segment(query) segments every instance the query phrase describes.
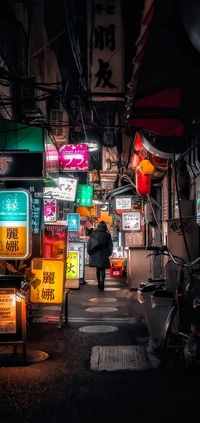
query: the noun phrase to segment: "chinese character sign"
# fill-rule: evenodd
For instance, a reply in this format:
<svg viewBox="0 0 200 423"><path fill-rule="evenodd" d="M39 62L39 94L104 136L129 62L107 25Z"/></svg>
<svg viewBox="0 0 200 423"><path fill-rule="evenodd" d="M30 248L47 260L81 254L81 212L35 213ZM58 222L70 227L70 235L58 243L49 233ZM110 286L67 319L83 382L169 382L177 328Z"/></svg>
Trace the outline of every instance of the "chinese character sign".
<svg viewBox="0 0 200 423"><path fill-rule="evenodd" d="M132 198L130 197L116 197L115 202L116 200L116 210L130 210L131 212L132 206Z"/></svg>
<svg viewBox="0 0 200 423"><path fill-rule="evenodd" d="M35 275L35 280L33 280L30 291L30 302L33 303L58 304L61 304L63 299L64 273L64 260L56 259L44 259L36 258L31 261L31 270Z"/></svg>
<svg viewBox="0 0 200 423"><path fill-rule="evenodd" d="M23 190L17 190L4 190L0 191L0 259L21 260L25 259L29 257L31 253L31 243L30 234L31 222L30 217L31 213L30 204L30 195L27 191Z"/></svg>
<svg viewBox="0 0 200 423"><path fill-rule="evenodd" d="M84 278L84 270L85 250L85 246L84 242L69 242L69 251L71 252L78 251L79 253L79 276L80 278Z"/></svg>
<svg viewBox="0 0 200 423"><path fill-rule="evenodd" d="M71 231L78 231L80 228L80 214L78 213L69 213L67 214L68 230Z"/></svg>
<svg viewBox="0 0 200 423"><path fill-rule="evenodd" d="M59 180L59 187L45 187L44 190L44 198L52 198L64 201L74 202L75 200L77 188L78 180L77 178L70 178L60 177Z"/></svg>
<svg viewBox="0 0 200 423"><path fill-rule="evenodd" d="M84 144L68 144L61 149L59 154L60 158L60 168L61 172L64 171L64 172L69 170L74 171L84 171L88 170L88 160L89 156L88 149L88 145Z"/></svg>
<svg viewBox="0 0 200 423"><path fill-rule="evenodd" d="M122 229L126 231L134 230L139 231L140 229L140 213L138 212L132 212L128 213L123 213L122 216Z"/></svg>
<svg viewBox="0 0 200 423"><path fill-rule="evenodd" d="M91 47L91 8L94 7L94 27L92 43L92 63L90 63L91 74L89 74L89 78L91 81L91 89L92 93L104 93L109 95L123 92L123 69L122 38L121 9L121 4L120 0L93 0L88 0L88 46Z"/></svg>
<svg viewBox="0 0 200 423"><path fill-rule="evenodd" d="M66 279L79 279L79 252L75 251L69 251L68 254L68 256L66 260Z"/></svg>

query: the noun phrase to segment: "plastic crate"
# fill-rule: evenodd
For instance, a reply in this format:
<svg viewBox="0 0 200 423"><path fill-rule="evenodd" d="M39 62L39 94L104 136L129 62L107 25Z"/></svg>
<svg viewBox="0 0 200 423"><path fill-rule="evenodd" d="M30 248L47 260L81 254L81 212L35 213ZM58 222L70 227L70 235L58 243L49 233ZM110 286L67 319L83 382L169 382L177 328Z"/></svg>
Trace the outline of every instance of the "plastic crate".
<svg viewBox="0 0 200 423"><path fill-rule="evenodd" d="M122 266L112 266L110 269L110 276L122 276Z"/></svg>

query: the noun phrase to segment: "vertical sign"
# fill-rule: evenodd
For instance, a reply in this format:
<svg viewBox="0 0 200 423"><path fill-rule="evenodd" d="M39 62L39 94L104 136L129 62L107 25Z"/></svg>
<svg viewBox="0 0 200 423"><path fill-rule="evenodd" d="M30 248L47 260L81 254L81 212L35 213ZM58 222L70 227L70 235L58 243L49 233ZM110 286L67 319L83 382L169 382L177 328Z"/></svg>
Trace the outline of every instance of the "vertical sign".
<svg viewBox="0 0 200 423"><path fill-rule="evenodd" d="M56 222L57 220L57 200L55 199L44 199L44 222Z"/></svg>
<svg viewBox="0 0 200 423"><path fill-rule="evenodd" d="M91 91L93 94L100 93L101 97L95 97L95 100L99 100L102 101L102 94L105 94L107 100L112 100L112 95L121 94L123 91L123 66L122 33L121 10L121 0L88 0L88 26L89 66L89 78L91 82Z"/></svg>
<svg viewBox="0 0 200 423"><path fill-rule="evenodd" d="M68 254L68 256L66 260L66 279L79 279L79 252L75 251L69 251Z"/></svg>
<svg viewBox="0 0 200 423"><path fill-rule="evenodd" d="M7 334L16 333L16 300L15 289L13 288L1 288L0 291L0 334Z"/></svg>
<svg viewBox="0 0 200 423"><path fill-rule="evenodd" d="M84 278L84 274L85 258L85 246L84 242L69 242L69 252L78 251L79 253L79 277L83 279Z"/></svg>
<svg viewBox="0 0 200 423"><path fill-rule="evenodd" d="M0 259L18 260L22 260L27 258L31 255L30 240L30 226L31 228L30 219L31 212L30 207L30 194L25 190L12 189L14 190L4 190L0 191Z"/></svg>
<svg viewBox="0 0 200 423"><path fill-rule="evenodd" d="M67 216L68 227L68 231L78 231L80 228L80 214L78 213L68 213Z"/></svg>

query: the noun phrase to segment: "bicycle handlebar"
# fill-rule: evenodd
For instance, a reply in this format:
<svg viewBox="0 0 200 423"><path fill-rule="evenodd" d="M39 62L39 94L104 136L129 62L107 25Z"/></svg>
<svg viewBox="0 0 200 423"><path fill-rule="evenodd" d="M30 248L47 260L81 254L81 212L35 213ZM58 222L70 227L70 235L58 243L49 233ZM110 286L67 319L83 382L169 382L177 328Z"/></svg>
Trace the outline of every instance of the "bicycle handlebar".
<svg viewBox="0 0 200 423"><path fill-rule="evenodd" d="M176 256L175 257L172 253L168 248L167 246L163 245L159 246L150 246L145 248L148 250L155 251L160 253L163 254L166 252L170 257L175 264L181 266L189 268L192 267L200 261L200 257L199 257L192 262L186 263L184 261L185 260L180 257ZM176 259L183 261L182 262L183 263L178 262Z"/></svg>

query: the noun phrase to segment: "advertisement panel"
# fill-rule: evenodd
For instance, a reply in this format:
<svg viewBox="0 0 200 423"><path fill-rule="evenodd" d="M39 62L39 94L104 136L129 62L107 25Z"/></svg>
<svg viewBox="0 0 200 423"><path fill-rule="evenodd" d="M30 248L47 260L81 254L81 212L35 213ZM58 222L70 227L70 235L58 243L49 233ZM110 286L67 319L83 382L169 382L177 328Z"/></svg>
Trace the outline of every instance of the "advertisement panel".
<svg viewBox="0 0 200 423"><path fill-rule="evenodd" d="M61 304L63 300L64 268L64 260L58 259L54 259L34 258L31 262L31 270L35 275L35 279L32 283L30 291L30 303L51 304Z"/></svg>
<svg viewBox="0 0 200 423"><path fill-rule="evenodd" d="M79 277L83 279L84 278L84 274L85 258L85 243L83 242L69 242L69 252L79 251Z"/></svg>
<svg viewBox="0 0 200 423"><path fill-rule="evenodd" d="M31 253L31 242L30 235L31 221L30 217L31 213L30 204L31 201L29 192L25 190L12 189L14 190L4 190L0 191L0 259L21 260L28 258Z"/></svg>
<svg viewBox="0 0 200 423"><path fill-rule="evenodd" d="M68 227L68 231L78 231L80 228L80 214L78 213L68 213L67 216Z"/></svg>

